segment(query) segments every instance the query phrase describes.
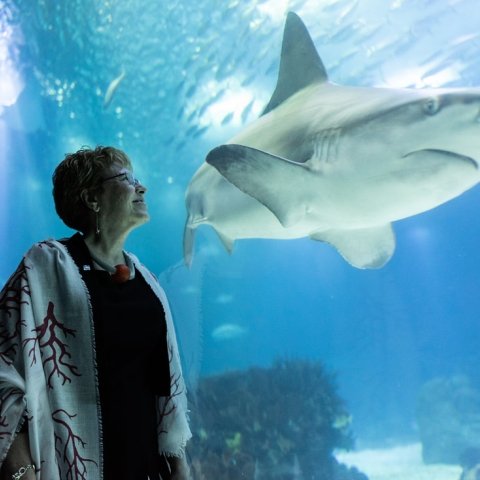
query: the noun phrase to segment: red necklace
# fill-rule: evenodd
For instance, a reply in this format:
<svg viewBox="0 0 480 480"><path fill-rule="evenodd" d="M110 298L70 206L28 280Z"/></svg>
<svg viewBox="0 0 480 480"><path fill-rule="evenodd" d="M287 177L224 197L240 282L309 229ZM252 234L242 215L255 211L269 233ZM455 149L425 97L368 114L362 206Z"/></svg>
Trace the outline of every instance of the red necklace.
<svg viewBox="0 0 480 480"><path fill-rule="evenodd" d="M111 274L111 278L112 282L117 284L124 283L131 279L131 271L129 267L125 264L117 264L119 265L115 265L115 273Z"/></svg>
<svg viewBox="0 0 480 480"><path fill-rule="evenodd" d="M124 253L126 264L118 264L114 266L114 267L104 262L90 252L92 259L101 267L105 270L110 273L110 277L113 283L118 284L124 283L134 278L135 274L135 270L132 262L129 256Z"/></svg>

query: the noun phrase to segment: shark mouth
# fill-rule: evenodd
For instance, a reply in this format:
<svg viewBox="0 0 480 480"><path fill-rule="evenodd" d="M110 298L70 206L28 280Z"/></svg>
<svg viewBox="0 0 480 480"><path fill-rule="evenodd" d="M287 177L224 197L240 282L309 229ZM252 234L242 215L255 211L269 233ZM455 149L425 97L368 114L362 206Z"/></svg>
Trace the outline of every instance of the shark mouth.
<svg viewBox="0 0 480 480"><path fill-rule="evenodd" d="M206 223L208 221L208 217L204 216L202 217L198 217L190 219L189 220L187 223L191 226L195 226Z"/></svg>
<svg viewBox="0 0 480 480"><path fill-rule="evenodd" d="M405 158L410 156L425 155L429 156L430 155L438 157L442 157L447 160L458 161L465 162L472 165L475 169L479 170L479 162L472 157L461 154L451 151L439 149L420 149L408 153L403 156Z"/></svg>

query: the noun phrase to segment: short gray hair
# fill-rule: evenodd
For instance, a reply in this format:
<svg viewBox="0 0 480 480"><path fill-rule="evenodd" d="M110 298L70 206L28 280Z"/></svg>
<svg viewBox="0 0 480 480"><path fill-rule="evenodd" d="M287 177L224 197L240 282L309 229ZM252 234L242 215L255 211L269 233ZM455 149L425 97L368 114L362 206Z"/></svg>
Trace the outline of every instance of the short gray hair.
<svg viewBox="0 0 480 480"><path fill-rule="evenodd" d="M131 169L131 163L128 157L122 150L109 146L98 146L94 149L83 148L74 153L66 154L65 158L56 168L53 174L53 196L57 213L64 223L71 228L87 234L90 227L89 222L89 210L82 199L81 195L84 190L97 191L102 192L101 176L102 172L113 164L118 163L127 168Z"/></svg>

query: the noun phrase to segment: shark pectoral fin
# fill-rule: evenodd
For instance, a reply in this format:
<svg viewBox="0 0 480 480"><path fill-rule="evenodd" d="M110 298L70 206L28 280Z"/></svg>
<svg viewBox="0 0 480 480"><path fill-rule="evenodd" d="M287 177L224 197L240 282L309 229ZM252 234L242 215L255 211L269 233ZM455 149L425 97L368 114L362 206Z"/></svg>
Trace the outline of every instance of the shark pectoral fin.
<svg viewBox="0 0 480 480"><path fill-rule="evenodd" d="M295 175L298 169L307 169L305 165L287 160L277 156L252 148L240 145L228 144L215 148L207 155L206 162L216 168L226 179L240 190L254 198L270 210L285 228L294 225L305 215L306 209L304 202L299 201L291 202L284 200L288 198L297 198L305 192L304 185L297 184L291 179L296 178L301 183L302 175Z"/></svg>
<svg viewBox="0 0 480 480"><path fill-rule="evenodd" d="M317 233L310 235L310 238L328 243L335 247L338 251L352 266L363 269L367 269L380 268L386 264L393 255L395 247L395 236L391 224L356 230L331 230Z"/></svg>

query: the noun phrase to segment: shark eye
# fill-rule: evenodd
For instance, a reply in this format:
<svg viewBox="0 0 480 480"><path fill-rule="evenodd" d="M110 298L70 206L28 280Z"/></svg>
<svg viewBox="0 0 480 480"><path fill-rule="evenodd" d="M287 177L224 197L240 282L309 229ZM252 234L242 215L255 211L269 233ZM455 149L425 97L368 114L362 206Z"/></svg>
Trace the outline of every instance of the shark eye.
<svg viewBox="0 0 480 480"><path fill-rule="evenodd" d="M431 97L426 100L423 104L423 111L428 115L433 115L437 113L440 108L440 103L437 97Z"/></svg>

